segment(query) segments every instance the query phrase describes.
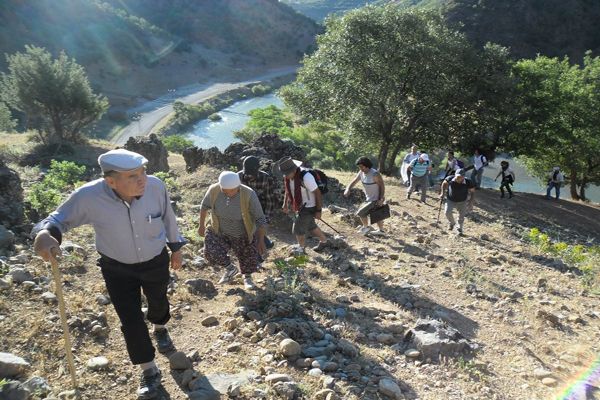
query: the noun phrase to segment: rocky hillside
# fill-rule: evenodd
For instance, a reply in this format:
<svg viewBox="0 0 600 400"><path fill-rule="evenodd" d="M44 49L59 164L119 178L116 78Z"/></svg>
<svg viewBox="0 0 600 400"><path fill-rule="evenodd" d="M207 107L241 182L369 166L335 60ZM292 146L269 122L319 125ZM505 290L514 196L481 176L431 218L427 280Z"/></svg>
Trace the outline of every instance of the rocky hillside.
<svg viewBox="0 0 600 400"><path fill-rule="evenodd" d="M322 217L342 234L341 238L323 224L335 247L319 254L309 250L307 259L290 258L290 247L294 242L288 218L278 215L268 232L276 244L255 279L259 290L246 292L240 282L222 286L215 284L223 271L204 262L201 239L196 236L198 206L208 185L215 182L220 171L204 165L189 173L181 156L169 156L180 227L191 243L185 247L186 267L173 275L169 291L174 319L169 324L178 352L156 360L163 371L164 399L193 399L220 398L261 399L538 399L554 398L600 355L600 296L584 284L582 272L525 240L530 227L557 233L567 244L595 242L600 228L600 209L564 201L544 201L537 195L519 194L511 200L500 199L496 190L478 190L476 207L467 220L462 238L446 231L444 222L437 223L437 197L431 193L427 204L405 199L404 189L396 179L386 179L386 194L394 214L386 223L387 237L365 237L356 233L356 220L350 212L358 205L341 199L338 185L332 185L331 204ZM0 259L0 378L12 376L0 384L0 394L28 388L38 398L63 398L70 387L53 284L48 266L32 253L31 242L20 241L13 252ZM66 235L61 268L80 391L83 399L134 399L138 371L129 364L119 325L95 263L93 232L88 228L79 228ZM24 187L37 178L30 170L11 164L21 175ZM350 181L353 174L327 171L342 183ZM590 380L586 393L594 393L600 382Z"/></svg>
<svg viewBox="0 0 600 400"><path fill-rule="evenodd" d="M85 67L95 87L114 100L138 95L155 96L177 86L205 81L214 77L230 76L243 69L261 69L274 65L295 65L305 52L311 51L318 28L312 20L297 13L287 6L272 0L212 0L199 2L179 1L148 1L46 0L28 2L8 0L0 3L0 39L2 53L13 53L21 50L28 44L45 47L55 54L63 50ZM0 70L6 66L3 58L0 62Z"/></svg>

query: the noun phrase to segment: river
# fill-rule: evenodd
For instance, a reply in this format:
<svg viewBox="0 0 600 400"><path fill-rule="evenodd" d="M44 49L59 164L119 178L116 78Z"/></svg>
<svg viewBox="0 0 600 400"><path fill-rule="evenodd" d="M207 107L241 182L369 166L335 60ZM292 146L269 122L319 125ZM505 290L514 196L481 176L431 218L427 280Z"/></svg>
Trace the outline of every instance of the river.
<svg viewBox="0 0 600 400"><path fill-rule="evenodd" d="M218 112L222 119L218 121L203 120L197 123L192 127L192 131L187 137L193 141L195 145L201 148L208 148L216 146L221 152L230 144L239 140L232 135L236 131L242 129L250 118L247 114L251 109L262 108L272 105L283 108L283 101L274 94L267 95L237 102L225 109Z"/></svg>

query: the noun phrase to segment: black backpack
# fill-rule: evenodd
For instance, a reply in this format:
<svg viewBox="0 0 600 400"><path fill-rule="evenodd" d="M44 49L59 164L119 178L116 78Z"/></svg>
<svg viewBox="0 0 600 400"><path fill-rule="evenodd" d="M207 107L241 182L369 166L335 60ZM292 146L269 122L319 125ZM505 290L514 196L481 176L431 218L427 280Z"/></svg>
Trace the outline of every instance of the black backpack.
<svg viewBox="0 0 600 400"><path fill-rule="evenodd" d="M306 173L310 173L314 178L319 189L322 194L326 194L328 191L328 179L324 172L320 170L316 169L307 169L301 171L301 178L303 179Z"/></svg>

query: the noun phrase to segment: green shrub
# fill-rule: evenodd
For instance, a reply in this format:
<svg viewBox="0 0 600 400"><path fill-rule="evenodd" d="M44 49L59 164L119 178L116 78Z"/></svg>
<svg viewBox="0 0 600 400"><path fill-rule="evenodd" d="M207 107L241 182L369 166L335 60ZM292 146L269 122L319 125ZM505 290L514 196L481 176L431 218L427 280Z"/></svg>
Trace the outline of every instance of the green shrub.
<svg viewBox="0 0 600 400"><path fill-rule="evenodd" d="M600 292L600 246L587 246L579 244L574 245L570 245L564 242L553 241L548 234L542 232L537 228L533 228L529 230L526 239L537 247L543 252L559 258L566 264L577 269L581 272L583 284L595 292Z"/></svg>
<svg viewBox="0 0 600 400"><path fill-rule="evenodd" d="M221 115L217 113L214 113L208 116L208 118L209 120L214 122L222 120L222 119Z"/></svg>
<svg viewBox="0 0 600 400"><path fill-rule="evenodd" d="M166 149L171 152L181 154L187 148L194 146L193 140L187 139L184 135L170 135L162 138L162 142Z"/></svg>
<svg viewBox="0 0 600 400"><path fill-rule="evenodd" d="M80 180L85 171L85 166L80 166L73 162L52 160L48 173L44 176L43 180L32 185L26 198L34 209L41 215L46 215L55 209L62 201L65 195L81 184Z"/></svg>
<svg viewBox="0 0 600 400"><path fill-rule="evenodd" d="M253 86L251 89L252 94L256 96L261 96L266 94L272 91L272 87L268 85L265 85L260 84Z"/></svg>
<svg viewBox="0 0 600 400"><path fill-rule="evenodd" d="M178 186L176 181L174 177L172 176L167 172L159 172L161 171L154 173L153 175L158 178L165 183L169 192L172 193L177 191L178 190Z"/></svg>

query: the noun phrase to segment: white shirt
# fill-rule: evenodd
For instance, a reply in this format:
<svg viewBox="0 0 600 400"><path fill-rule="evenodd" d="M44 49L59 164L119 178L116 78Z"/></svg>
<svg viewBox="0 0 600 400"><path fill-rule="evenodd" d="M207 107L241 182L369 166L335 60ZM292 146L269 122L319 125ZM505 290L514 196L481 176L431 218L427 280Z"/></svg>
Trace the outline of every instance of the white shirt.
<svg viewBox="0 0 600 400"><path fill-rule="evenodd" d="M313 191L318 190L318 186L314 177L310 172L305 172L303 179L303 187L301 188L302 202L303 205L308 208L316 206L316 200ZM290 190L293 196L295 192L295 183L293 179L290 182ZM307 171L307 169L300 167L301 171Z"/></svg>
<svg viewBox="0 0 600 400"><path fill-rule="evenodd" d="M366 174L362 171L358 171L358 175L363 185L366 198L366 200L370 202L377 201L380 199L379 189L379 185L375 181L375 176L379 174L377 170L372 167Z"/></svg>
<svg viewBox="0 0 600 400"><path fill-rule="evenodd" d="M404 163L409 164L415 159L419 157L421 153L418 150L415 155L411 152L407 154L406 155L403 161Z"/></svg>
<svg viewBox="0 0 600 400"><path fill-rule="evenodd" d="M474 162L473 162L475 170L479 170L484 167L484 163L487 162L487 158L483 155L481 154L479 155L474 155Z"/></svg>

